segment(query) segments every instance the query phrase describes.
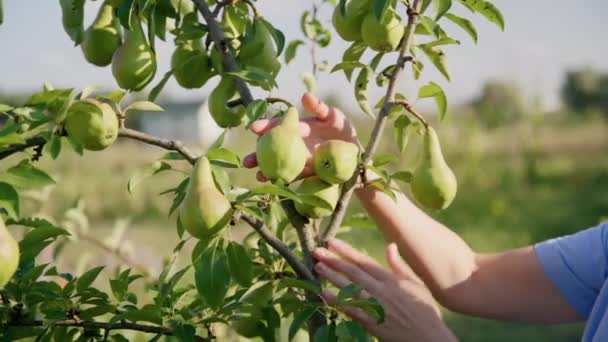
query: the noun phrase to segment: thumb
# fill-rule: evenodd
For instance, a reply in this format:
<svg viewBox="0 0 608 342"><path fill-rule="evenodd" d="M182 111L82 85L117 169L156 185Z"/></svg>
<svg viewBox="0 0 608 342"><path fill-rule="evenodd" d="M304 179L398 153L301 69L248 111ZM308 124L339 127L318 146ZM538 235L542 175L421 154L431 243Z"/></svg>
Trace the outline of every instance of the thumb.
<svg viewBox="0 0 608 342"><path fill-rule="evenodd" d="M386 254L386 258L389 265L391 269L399 278L403 278L411 280L421 281L414 271L411 268L403 259L400 254L396 243L392 242L387 247Z"/></svg>

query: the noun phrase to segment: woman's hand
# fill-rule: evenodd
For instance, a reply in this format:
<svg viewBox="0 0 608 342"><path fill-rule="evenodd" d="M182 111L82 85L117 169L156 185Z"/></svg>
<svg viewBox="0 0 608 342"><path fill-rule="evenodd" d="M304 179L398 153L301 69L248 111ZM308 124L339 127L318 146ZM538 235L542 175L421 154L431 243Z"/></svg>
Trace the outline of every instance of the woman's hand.
<svg viewBox="0 0 608 342"><path fill-rule="evenodd" d="M314 174L310 157L317 146L325 140L336 139L357 143L356 131L342 112L338 109L327 105L321 101L311 93L305 93L302 98L302 103L306 112L312 115L312 117L306 118L300 120L300 133L304 139L309 151L309 155L305 168L300 176L301 178L310 176ZM262 135L276 125L279 120L273 119L265 119L253 122L250 128L256 135ZM257 166L257 162L255 152L246 156L243 160L243 165L248 168L253 168ZM266 181L266 177L259 170L256 176L259 181Z"/></svg>
<svg viewBox="0 0 608 342"><path fill-rule="evenodd" d="M351 246L340 240L333 239L328 242L328 248L317 248L313 253L318 262L314 268L317 272L336 286L341 288L353 283L357 284L363 288L361 296L376 298L383 307L385 315L384 322L380 324L373 318L360 309L349 307L342 308L347 315L360 322L365 329L382 341L425 341L429 342L438 341L456 341L455 337L441 319L440 312L430 292L422 282L400 256L396 245L392 243L387 248L387 260L392 271L386 270L370 257L356 250ZM329 304L336 304L336 296L325 289L322 295Z"/></svg>

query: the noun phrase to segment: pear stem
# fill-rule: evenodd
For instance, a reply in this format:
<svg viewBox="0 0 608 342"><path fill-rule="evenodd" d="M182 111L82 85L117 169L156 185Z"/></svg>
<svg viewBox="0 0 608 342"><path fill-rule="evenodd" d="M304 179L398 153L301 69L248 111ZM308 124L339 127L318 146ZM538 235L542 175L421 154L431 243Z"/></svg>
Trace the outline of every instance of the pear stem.
<svg viewBox="0 0 608 342"><path fill-rule="evenodd" d="M362 163L366 166L372 158L380 142L386 123L388 116L396 91L396 83L406 63L412 59L405 56L410 53L410 49L413 43L415 30L419 20L419 16L422 6L422 0L414 0L411 6L407 9L408 22L406 26L397 61L397 67L391 75L385 97L384 103L377 118L370 137L370 140L365 150ZM326 244L327 240L333 238L338 232L344 219L347 209L360 176L359 169L353 175L343 186L341 195L337 203L336 208L326 229L322 232L320 240L322 245Z"/></svg>
<svg viewBox="0 0 608 342"><path fill-rule="evenodd" d="M429 127L429 123L424 119L420 113L418 113L416 109L408 102L404 100L396 100L392 103L394 104L403 106L405 110L409 112L411 114L422 123L425 127Z"/></svg>

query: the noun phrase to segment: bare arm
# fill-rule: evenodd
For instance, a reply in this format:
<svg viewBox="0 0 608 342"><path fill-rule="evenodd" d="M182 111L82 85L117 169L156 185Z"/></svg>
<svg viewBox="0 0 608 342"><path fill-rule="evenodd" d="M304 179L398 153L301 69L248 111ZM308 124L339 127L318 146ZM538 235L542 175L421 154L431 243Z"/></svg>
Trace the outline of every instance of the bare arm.
<svg viewBox="0 0 608 342"><path fill-rule="evenodd" d="M583 320L566 301L544 273L531 246L495 254L477 254L456 234L418 208L402 194L398 194L396 202L378 190L369 187L357 190L357 196L388 240L396 242L402 255L430 289L441 304L454 311L481 317L528 322L545 323L555 323L579 321Z"/></svg>

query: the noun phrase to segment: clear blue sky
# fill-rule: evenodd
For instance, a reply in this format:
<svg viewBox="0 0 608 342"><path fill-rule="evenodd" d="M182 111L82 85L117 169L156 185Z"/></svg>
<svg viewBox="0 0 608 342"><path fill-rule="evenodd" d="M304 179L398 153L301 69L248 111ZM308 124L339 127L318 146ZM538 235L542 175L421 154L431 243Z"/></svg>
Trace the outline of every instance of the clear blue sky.
<svg viewBox="0 0 608 342"><path fill-rule="evenodd" d="M602 70L608 70L608 22L604 19L608 10L608 0L569 1L563 0L546 0L524 1L493 0L502 10L507 22L507 30L502 32L479 16L472 17L480 33L479 45L474 45L465 33L446 23L447 32L464 43L460 46L450 47L447 51L453 75L452 83L448 84L435 72L428 73L422 82L413 84L410 76L399 85L401 89L411 94L417 85L432 79L443 84L451 103L462 103L477 94L484 80L500 78L516 81L523 86L528 95L541 94L549 106L555 104L564 70L583 65L590 65ZM5 0L5 23L0 28L2 51L0 55L0 91L7 92L31 91L40 87L44 80L59 86L83 86L93 84L109 87L116 87L109 68L99 68L86 63L79 48L74 48L61 28L59 0ZM299 38L299 14L312 3L306 0L260 0L259 6L263 14L283 30L288 39ZM303 88L297 77L298 73L311 69L307 50L301 48L295 62L281 72L279 79L280 89L274 92L295 101ZM352 90L343 77L322 76L320 88L321 93L337 92L346 101L352 101ZM165 94L178 99L192 99L204 96L218 80L214 80L202 89L190 91L182 90L171 80ZM331 47L322 51L320 56L332 65L338 62L346 45L335 40ZM159 44L159 72L155 83L167 69L171 52L171 44ZM87 9L87 24L91 21L100 2L89 2ZM322 6L322 16L329 22L330 6ZM472 16L466 11L458 12ZM376 90L373 95L381 95Z"/></svg>

